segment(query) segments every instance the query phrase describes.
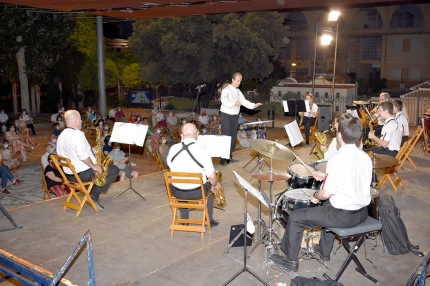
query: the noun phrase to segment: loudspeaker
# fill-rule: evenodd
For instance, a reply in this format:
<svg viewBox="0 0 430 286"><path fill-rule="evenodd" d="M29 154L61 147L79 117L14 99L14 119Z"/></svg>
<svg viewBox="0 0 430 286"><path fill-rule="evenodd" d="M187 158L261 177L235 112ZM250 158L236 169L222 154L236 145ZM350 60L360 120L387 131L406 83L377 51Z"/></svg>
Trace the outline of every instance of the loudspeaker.
<svg viewBox="0 0 430 286"><path fill-rule="evenodd" d="M230 231L229 243L235 238L237 234L241 232L244 227L243 223L239 225L232 225ZM233 243L232 247L243 247L244 245L244 240L243 233L242 233L237 240ZM247 247L252 245L252 240L249 235L247 235L246 242Z"/></svg>
<svg viewBox="0 0 430 286"><path fill-rule="evenodd" d="M318 108L318 119L317 130L323 131L328 130L329 130L330 126L330 122L331 120L330 116L331 106L329 105L319 105Z"/></svg>

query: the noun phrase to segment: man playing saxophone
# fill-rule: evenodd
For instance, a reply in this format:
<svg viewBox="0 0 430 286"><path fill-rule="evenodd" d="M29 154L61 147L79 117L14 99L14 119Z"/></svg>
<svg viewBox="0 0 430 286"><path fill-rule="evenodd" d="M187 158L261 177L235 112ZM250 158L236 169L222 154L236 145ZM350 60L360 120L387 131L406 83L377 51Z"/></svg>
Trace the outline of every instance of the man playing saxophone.
<svg viewBox="0 0 430 286"><path fill-rule="evenodd" d="M95 172L102 173L102 167L96 164L96 160L91 148L85 136L84 132L81 131L82 125L82 121L79 112L75 110L70 110L65 113L65 120L67 127L59 136L57 142L57 154L64 157L69 158L77 173L83 182L92 181L95 176ZM108 173L106 177L106 183L102 188L94 185L89 194L99 209L104 209L99 200L100 193L106 192L117 177L119 173L118 167L114 165L109 165L108 169ZM76 179L70 169L64 167L64 173L68 176L70 181L76 182Z"/></svg>
<svg viewBox="0 0 430 286"><path fill-rule="evenodd" d="M218 183L215 171L209 151L197 142L198 135L199 133L195 125L191 123L187 123L182 127L181 134L182 142L176 144L171 147L167 159L167 164L172 172L185 172L202 173L203 181L205 188L205 194L208 195L211 189L218 190L222 187ZM193 184L180 184L178 185L172 185L171 189L172 193L176 198L189 199L201 199L202 193L199 185ZM207 198L207 209L211 227L219 225L219 222L213 219L214 196L212 195ZM180 209L181 219L189 219L189 209Z"/></svg>

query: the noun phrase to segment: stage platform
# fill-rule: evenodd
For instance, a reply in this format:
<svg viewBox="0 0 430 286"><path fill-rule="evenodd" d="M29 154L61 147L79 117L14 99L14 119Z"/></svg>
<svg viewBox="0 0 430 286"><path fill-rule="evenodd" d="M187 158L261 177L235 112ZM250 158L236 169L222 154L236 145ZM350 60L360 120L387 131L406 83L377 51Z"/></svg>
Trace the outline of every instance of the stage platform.
<svg viewBox="0 0 430 286"><path fill-rule="evenodd" d="M223 167L217 164L215 168L222 172L227 201L226 211L214 210L214 217L220 221L220 225L207 232L203 240L198 233L176 232L174 237L170 237L169 227L172 217L167 198L162 171L134 179L132 186L148 200L143 200L130 190L113 201L113 197L127 188L128 182L114 184L107 194L102 195L100 201L107 208L96 213L89 206L85 207L80 217L76 218L72 210L62 211L63 197L9 210L16 223L24 228L1 233L0 248L55 273L59 270L77 243L87 230L91 230L94 254L96 279L97 285L221 285L243 267L243 248L232 248L228 254L223 254L229 240L230 226L243 223L243 191L237 182L232 171L236 171L256 187L258 182L248 173L256 163L256 159L245 169L241 168L257 154L254 150L247 149L233 153L240 162ZM421 252L430 248L430 225L428 221L430 214L430 156L421 154L418 143L412 157L419 169L415 171L407 162L399 173L404 185L396 193L388 183L380 189L381 195L388 194L393 195L398 206L402 211L402 217L406 225L411 243L420 245ZM421 259L412 254L394 256L384 253L380 242L376 250L370 250L375 241L367 240L367 256L378 266L375 270L364 258L364 247L359 250L358 255L368 273L380 281L380 285L403 285ZM248 266L271 285L280 282L289 285L291 276L270 268L267 273L264 267L264 248L260 244L248 261ZM336 254L331 256L331 269L327 270L315 260L301 261L298 275L321 278L324 272L333 278L346 256L346 252L342 247ZM88 278L87 258L85 249L64 277L78 285L85 285ZM355 271L355 266L352 262L339 281L345 285L372 285L373 283ZM230 285L261 285L261 283L248 273L243 273ZM305 148L293 148L307 163L317 157L308 155L312 145ZM285 171L292 162L273 160L274 169ZM257 199L250 198L248 210L253 218L257 213ZM274 193L278 194L287 188L284 181L274 183ZM10 228L10 222L4 217L0 219L0 229ZM268 210L264 208L264 220L268 223ZM280 238L284 229L276 225ZM268 182L263 182L263 189L268 192ZM0 285L13 285L4 282Z"/></svg>

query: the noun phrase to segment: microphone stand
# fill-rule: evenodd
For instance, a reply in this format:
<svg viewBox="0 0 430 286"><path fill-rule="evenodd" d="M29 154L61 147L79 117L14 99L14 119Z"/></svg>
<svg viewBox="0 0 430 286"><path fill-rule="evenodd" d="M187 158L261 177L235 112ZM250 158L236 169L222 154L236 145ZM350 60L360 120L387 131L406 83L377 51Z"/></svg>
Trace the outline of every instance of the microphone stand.
<svg viewBox="0 0 430 286"><path fill-rule="evenodd" d="M193 124L195 119L196 118L194 118L196 110L197 104L199 100L199 96L201 91L202 86L201 85L197 87L198 91L195 102L194 101L194 105L192 111L192 118Z"/></svg>

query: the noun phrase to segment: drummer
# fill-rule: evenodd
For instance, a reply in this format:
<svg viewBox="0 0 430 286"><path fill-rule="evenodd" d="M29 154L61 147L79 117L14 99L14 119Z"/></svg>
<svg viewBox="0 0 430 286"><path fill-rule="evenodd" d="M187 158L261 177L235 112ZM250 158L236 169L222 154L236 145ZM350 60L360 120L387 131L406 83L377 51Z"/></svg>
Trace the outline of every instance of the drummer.
<svg viewBox="0 0 430 286"><path fill-rule="evenodd" d="M276 265L287 271L299 271L299 265L298 256L302 239L304 227L316 227L320 226L324 228L335 227L347 228L356 226L366 220L368 213L367 207L371 199L369 187L372 175L372 163L370 157L354 145L361 136L362 125L359 119L348 114L344 114L339 117L338 130L336 137L340 147L338 151L327 163L327 173L317 171L312 174L318 180L324 180L322 188L309 196L312 203L327 200L322 207L305 208L296 210L291 213L283 238L281 247L287 256L283 256L274 254L270 257ZM322 231L319 243L313 246L315 253L325 262L329 261L335 237L335 233Z"/></svg>

